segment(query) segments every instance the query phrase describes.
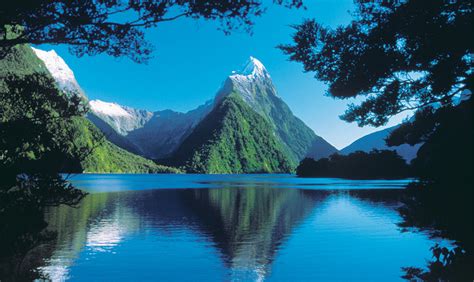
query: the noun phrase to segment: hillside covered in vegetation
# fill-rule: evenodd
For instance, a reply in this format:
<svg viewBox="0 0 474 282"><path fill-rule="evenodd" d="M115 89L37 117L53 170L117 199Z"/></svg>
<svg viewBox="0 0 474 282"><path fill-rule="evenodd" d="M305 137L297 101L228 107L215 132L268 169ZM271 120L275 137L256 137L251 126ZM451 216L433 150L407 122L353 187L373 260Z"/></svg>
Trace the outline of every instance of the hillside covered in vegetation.
<svg viewBox="0 0 474 282"><path fill-rule="evenodd" d="M254 111L237 95L232 94L224 99L197 125L195 129L183 142L173 157L173 163L185 167L189 172L202 173L248 173L271 172L289 172L291 168L291 162L274 135L269 124L264 118Z"/></svg>
<svg viewBox="0 0 474 282"><path fill-rule="evenodd" d="M23 158L23 164L27 161L34 161L51 152L47 152L42 143L41 138L47 139L56 143L57 147L61 147L61 156L57 153L47 158L64 172L111 173L176 173L180 170L155 164L154 162L126 151L109 142L101 132L82 115L87 109L83 100L72 93L66 93L58 89L44 64L27 45L20 45L14 47L0 62L0 93L1 99L0 103L2 139L1 154L7 158L8 154L16 152L17 156ZM75 105L81 108L82 112L73 112L70 118L62 118L62 114L54 110L57 105L63 105L71 112ZM49 117L43 121L35 118L46 113ZM30 141L37 140L38 144Z"/></svg>

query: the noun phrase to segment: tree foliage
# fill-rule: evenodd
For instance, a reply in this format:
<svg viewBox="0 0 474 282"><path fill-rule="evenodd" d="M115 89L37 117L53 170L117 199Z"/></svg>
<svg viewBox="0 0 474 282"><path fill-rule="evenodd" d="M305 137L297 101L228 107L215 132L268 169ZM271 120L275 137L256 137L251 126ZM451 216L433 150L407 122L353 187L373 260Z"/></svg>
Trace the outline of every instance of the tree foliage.
<svg viewBox="0 0 474 282"><path fill-rule="evenodd" d="M412 143L422 139L425 142L418 152L413 164L418 176L423 180L434 181L439 183L452 185L455 183L462 185L456 185L450 190L455 190L472 182L473 160L473 151L472 147L473 141L473 126L472 97L457 106L444 107L434 112L428 108L417 113L416 117L413 121L403 124L399 130L393 132L388 141L389 145L397 145L403 143ZM466 188L472 191L471 187Z"/></svg>
<svg viewBox="0 0 474 282"><path fill-rule="evenodd" d="M343 99L362 96L366 99L359 105L351 104L341 118L350 122L357 122L360 126L369 125L379 126L385 124L391 116L410 109L418 109L435 102L450 104L455 96L466 89L472 89L473 83L472 60L474 45L468 38L473 32L473 1L454 1L436 0L428 2L412 0L393 1L356 0L355 18L350 24L333 29L324 26L314 20L306 20L302 24L294 26L296 32L293 36L293 44L279 46L292 60L303 63L305 71L314 72L316 78L327 83L329 95Z"/></svg>
<svg viewBox="0 0 474 282"><path fill-rule="evenodd" d="M1 76L0 89L0 230L0 266L4 266L3 262L22 260L25 255L34 248L53 238L54 234L45 230L47 225L43 218L43 209L48 206L63 205L76 205L87 194L75 188L58 174L60 170L68 160L80 159L89 153L86 148L74 148L69 140L71 132L68 124L72 118L85 112L86 108L82 104L80 99L72 99L66 98L66 94L57 89L53 80L43 73Z"/></svg>
<svg viewBox="0 0 474 282"><path fill-rule="evenodd" d="M88 1L69 0L17 0L4 2L0 9L0 47L10 47L20 44L30 43L35 44L69 44L72 52L77 55L106 53L113 56L127 56L137 62L147 61L151 53L152 47L150 43L146 41L144 30L148 28L156 27L159 23L171 21L184 17L195 19L214 20L221 22L221 29L227 33L239 27L249 30L253 23L252 17L261 15L265 10L261 0L244 0L240 1L228 0L219 1L205 0L95 0ZM302 0L273 0L274 3L290 7L302 7Z"/></svg>
<svg viewBox="0 0 474 282"><path fill-rule="evenodd" d="M85 113L87 109L79 98L67 98L65 93L56 88L54 81L43 74L34 74L23 77L12 75L4 78L0 92L0 168L5 175L15 176L20 173L57 172L67 159L80 159L89 153L83 150L71 150L69 139L71 133L68 126L72 117Z"/></svg>
<svg viewBox="0 0 474 282"><path fill-rule="evenodd" d="M0 60L0 240L0 279L4 279L5 273L10 273L17 280L33 280L28 277L29 273L23 273L21 267L27 254L36 247L54 239L55 233L48 230L43 214L45 207L61 205L76 206L85 197L86 193L72 186L59 172L138 172L146 173L157 172L178 172L178 170L158 165L151 161L124 151L105 140L102 133L83 117L87 110L83 100L72 93L67 94L56 87L55 82L42 63L33 53L29 46L14 46L8 55Z"/></svg>

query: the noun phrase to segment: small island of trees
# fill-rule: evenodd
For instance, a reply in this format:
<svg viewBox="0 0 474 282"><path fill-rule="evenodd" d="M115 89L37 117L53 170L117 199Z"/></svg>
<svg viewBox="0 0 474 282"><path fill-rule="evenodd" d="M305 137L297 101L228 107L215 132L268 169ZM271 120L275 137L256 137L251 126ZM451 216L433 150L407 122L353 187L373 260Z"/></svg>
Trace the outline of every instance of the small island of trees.
<svg viewBox="0 0 474 282"><path fill-rule="evenodd" d="M324 158L317 160L310 158L306 158L300 162L296 172L299 177L335 177L355 179L397 179L406 178L412 176L410 167L401 156L394 151L388 150L373 150L368 153L361 151L357 151L348 155L333 154L328 158Z"/></svg>

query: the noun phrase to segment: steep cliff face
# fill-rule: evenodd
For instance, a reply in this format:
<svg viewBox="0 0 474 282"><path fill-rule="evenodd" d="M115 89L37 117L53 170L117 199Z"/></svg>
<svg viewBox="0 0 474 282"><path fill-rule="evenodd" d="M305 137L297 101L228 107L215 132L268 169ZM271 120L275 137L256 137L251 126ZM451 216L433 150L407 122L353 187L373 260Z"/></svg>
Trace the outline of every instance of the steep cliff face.
<svg viewBox="0 0 474 282"><path fill-rule="evenodd" d="M66 63L54 50L46 51L34 48L31 48L35 54L44 64L53 78L54 78L58 85L60 89L64 91L69 94L78 95L86 100L86 95L78 83L73 72Z"/></svg>

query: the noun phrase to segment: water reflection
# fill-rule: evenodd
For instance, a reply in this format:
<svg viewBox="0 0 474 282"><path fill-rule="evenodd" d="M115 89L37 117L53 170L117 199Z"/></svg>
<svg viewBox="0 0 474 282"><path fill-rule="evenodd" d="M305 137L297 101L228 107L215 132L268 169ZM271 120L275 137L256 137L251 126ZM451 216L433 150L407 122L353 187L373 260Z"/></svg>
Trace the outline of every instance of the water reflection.
<svg viewBox="0 0 474 282"><path fill-rule="evenodd" d="M401 220L395 209L400 206L398 199L401 191L397 189L337 191L274 188L270 183L248 184L244 187L223 181L220 188L171 189L141 190L90 194L82 202L79 208L59 207L48 210L46 214L49 230L57 233L55 240L30 253L23 268L33 270L36 276L59 281L68 279L79 280L251 280L341 280L368 279L399 280L402 273L401 267L408 265L422 267L430 256L429 248L434 242L425 235L417 233L401 233L397 225Z"/></svg>
<svg viewBox="0 0 474 282"><path fill-rule="evenodd" d="M305 192L301 190L288 190L258 187L260 188L234 188L193 190L192 194L188 196L188 203L194 214L199 215L200 229L212 239L220 251L225 262L230 271L231 279L237 279L260 280L267 275L276 252L283 240L290 234L295 226L310 213L317 201L321 201L326 195L322 194L315 198L305 196Z"/></svg>

